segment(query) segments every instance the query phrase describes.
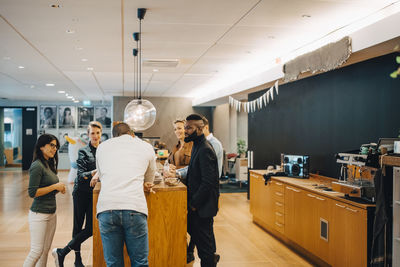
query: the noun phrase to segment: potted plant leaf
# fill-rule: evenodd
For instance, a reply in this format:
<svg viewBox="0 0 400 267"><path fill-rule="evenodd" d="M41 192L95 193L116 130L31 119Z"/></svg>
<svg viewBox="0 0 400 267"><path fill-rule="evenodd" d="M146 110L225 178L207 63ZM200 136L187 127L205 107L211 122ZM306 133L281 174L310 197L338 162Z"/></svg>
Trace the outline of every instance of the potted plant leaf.
<svg viewBox="0 0 400 267"><path fill-rule="evenodd" d="M246 157L246 153L247 149L246 145L246 141L242 139L238 139L237 144L237 152L241 158L242 158Z"/></svg>

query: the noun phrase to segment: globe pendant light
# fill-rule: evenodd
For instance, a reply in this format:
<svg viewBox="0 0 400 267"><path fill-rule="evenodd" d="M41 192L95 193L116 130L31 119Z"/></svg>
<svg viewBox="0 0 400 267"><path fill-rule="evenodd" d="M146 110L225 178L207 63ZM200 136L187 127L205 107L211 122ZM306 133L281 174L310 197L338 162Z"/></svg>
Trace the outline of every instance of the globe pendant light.
<svg viewBox="0 0 400 267"><path fill-rule="evenodd" d="M141 8L138 9L139 29L139 33L134 33L133 36L138 45L139 43L138 49L133 49L134 61L134 65L139 65L136 69L138 73L137 77L134 81L134 99L127 104L124 111L124 121L130 126L133 131L138 132L146 130L151 127L154 123L156 118L156 110L153 104L149 100L142 99L141 92L141 57L142 53L141 46L141 20L143 19L147 9ZM135 60L137 55L139 55L139 59ZM136 89L135 86L136 82L137 84ZM135 63L138 61L140 63Z"/></svg>

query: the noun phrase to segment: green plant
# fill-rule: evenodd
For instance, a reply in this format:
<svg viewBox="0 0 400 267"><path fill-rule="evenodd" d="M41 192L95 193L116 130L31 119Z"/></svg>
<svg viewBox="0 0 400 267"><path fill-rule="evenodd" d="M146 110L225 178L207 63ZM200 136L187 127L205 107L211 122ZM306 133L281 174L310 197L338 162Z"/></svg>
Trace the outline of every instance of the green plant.
<svg viewBox="0 0 400 267"><path fill-rule="evenodd" d="M246 141L242 139L238 139L237 144L237 152L239 155L242 154L246 153L247 149L246 145Z"/></svg>
<svg viewBox="0 0 400 267"><path fill-rule="evenodd" d="M400 75L400 67L389 75L391 76L390 77L395 78L399 77L397 76ZM396 61L399 65L400 63L400 56L396 56Z"/></svg>

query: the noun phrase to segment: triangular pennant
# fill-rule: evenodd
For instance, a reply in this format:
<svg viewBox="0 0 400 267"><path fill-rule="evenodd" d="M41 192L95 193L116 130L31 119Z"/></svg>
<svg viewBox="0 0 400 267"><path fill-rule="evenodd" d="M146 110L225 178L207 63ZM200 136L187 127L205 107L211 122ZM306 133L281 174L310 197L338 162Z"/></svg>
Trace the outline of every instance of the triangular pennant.
<svg viewBox="0 0 400 267"><path fill-rule="evenodd" d="M270 92L271 100L275 99L273 97L273 87L271 87L269 91Z"/></svg>
<svg viewBox="0 0 400 267"><path fill-rule="evenodd" d="M270 94L268 90L266 93L267 103L271 102L270 101Z"/></svg>
<svg viewBox="0 0 400 267"><path fill-rule="evenodd" d="M279 92L278 89L279 85L278 80L276 81L274 86L275 86L276 93L278 96Z"/></svg>
<svg viewBox="0 0 400 267"><path fill-rule="evenodd" d="M239 104L238 111L241 112L241 108L242 104L240 101Z"/></svg>
<svg viewBox="0 0 400 267"><path fill-rule="evenodd" d="M267 106L266 97L266 93L264 93L263 96L264 106Z"/></svg>

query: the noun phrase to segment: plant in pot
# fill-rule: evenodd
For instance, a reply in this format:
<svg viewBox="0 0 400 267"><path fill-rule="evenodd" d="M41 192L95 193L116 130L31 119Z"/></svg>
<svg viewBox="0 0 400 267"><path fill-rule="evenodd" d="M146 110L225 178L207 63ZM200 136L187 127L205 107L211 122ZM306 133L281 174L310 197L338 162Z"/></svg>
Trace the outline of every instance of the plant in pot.
<svg viewBox="0 0 400 267"><path fill-rule="evenodd" d="M237 144L237 152L241 158L243 158L247 155L246 154L247 149L245 140L241 139L238 139Z"/></svg>

